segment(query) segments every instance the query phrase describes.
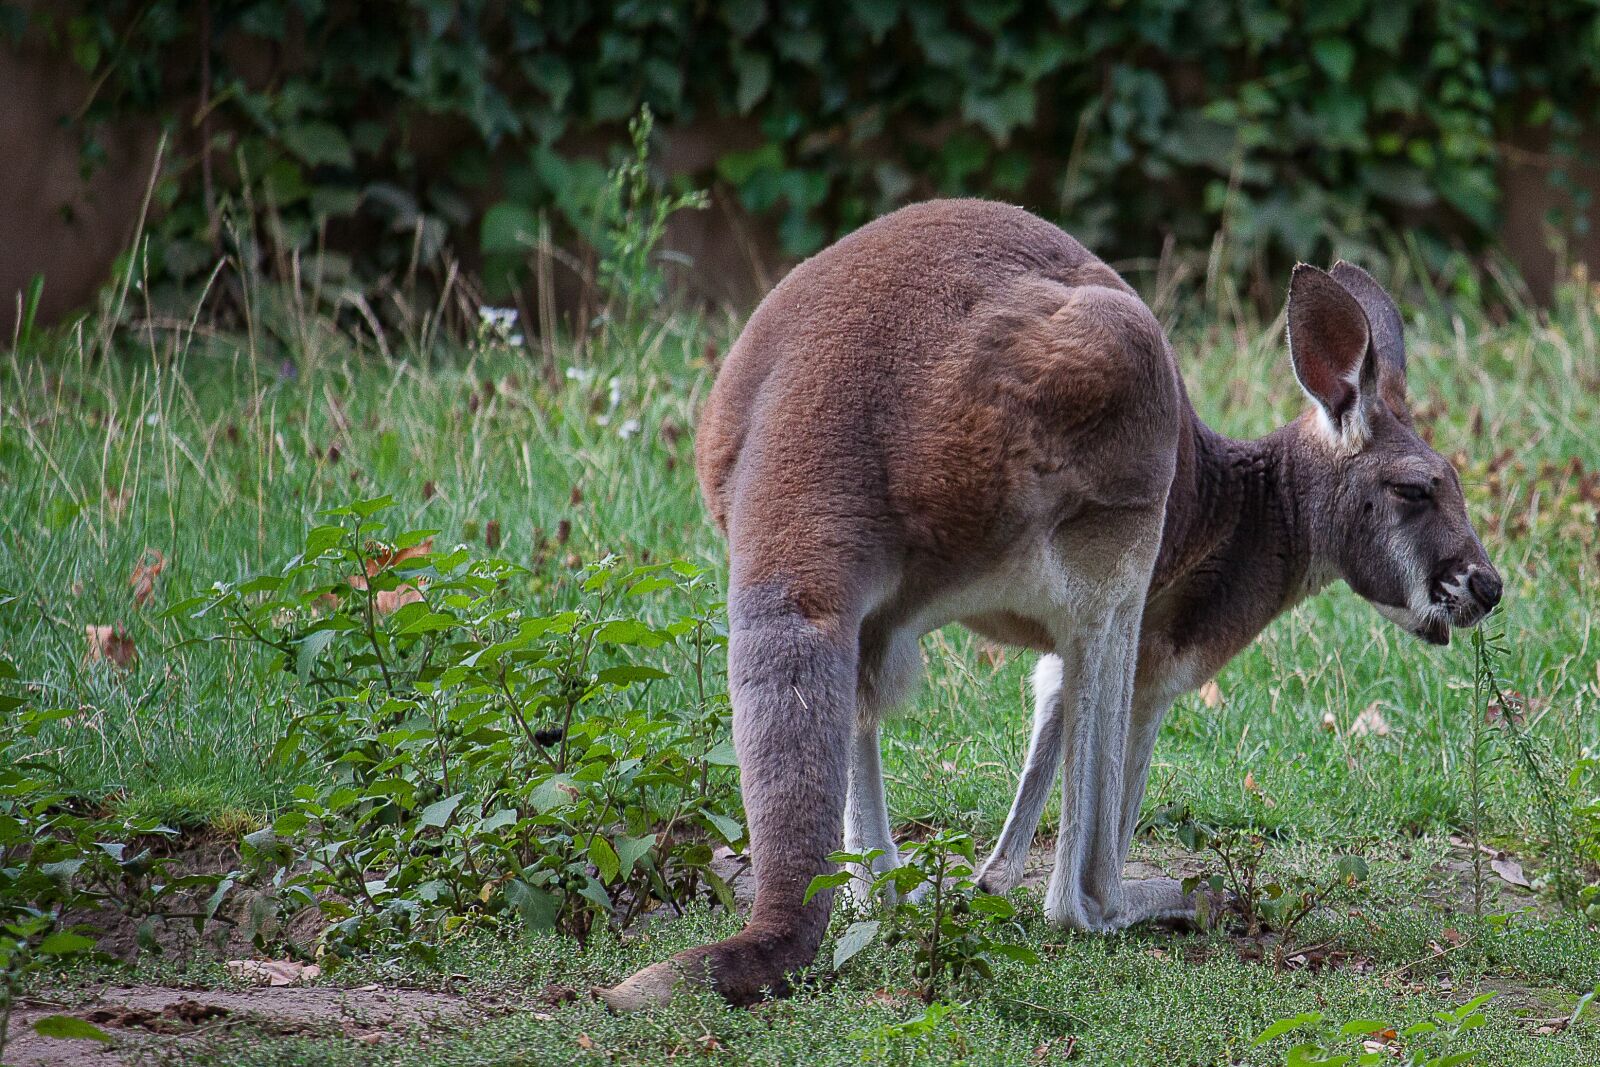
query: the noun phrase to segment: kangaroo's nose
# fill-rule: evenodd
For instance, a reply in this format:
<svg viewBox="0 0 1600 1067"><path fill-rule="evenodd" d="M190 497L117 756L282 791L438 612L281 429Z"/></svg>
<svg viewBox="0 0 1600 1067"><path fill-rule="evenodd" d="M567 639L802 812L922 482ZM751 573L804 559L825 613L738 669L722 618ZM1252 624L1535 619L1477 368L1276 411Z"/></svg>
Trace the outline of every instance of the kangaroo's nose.
<svg viewBox="0 0 1600 1067"><path fill-rule="evenodd" d="M1492 567L1473 567L1469 570L1468 587L1473 596L1486 608L1493 609L1499 602L1502 595L1502 579Z"/></svg>

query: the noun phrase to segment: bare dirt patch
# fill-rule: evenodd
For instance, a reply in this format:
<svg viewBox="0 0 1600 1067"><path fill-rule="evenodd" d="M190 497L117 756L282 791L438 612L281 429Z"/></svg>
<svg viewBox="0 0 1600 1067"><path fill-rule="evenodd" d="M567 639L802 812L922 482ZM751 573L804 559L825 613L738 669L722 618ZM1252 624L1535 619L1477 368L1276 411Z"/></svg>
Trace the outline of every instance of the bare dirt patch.
<svg viewBox="0 0 1600 1067"><path fill-rule="evenodd" d="M448 993L370 986L354 989L315 987L270 987L239 991L200 991L148 985L104 988L92 1002L68 1009L33 1001L24 1002L13 1016L11 1041L6 1056L7 1067L81 1067L135 1062L155 1052L176 1053L230 1027L248 1025L269 1033L345 1037L377 1044L401 1034L457 1029L475 1017L505 1009L504 1005L488 1000L470 1000ZM40 1037L31 1028L38 1019L56 1014L69 1014L93 1023L114 1037L110 1046L93 1040L65 1040Z"/></svg>

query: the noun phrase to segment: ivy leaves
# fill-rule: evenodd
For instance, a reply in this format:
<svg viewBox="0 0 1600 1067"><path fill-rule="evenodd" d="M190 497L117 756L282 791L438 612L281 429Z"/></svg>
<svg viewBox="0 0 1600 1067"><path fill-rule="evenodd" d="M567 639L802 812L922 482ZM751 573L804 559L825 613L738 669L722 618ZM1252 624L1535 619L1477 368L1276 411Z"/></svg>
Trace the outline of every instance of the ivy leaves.
<svg viewBox="0 0 1600 1067"><path fill-rule="evenodd" d="M1578 0L1507 11L1467 2L1340 0L1298 6L1255 0L1203 6L1144 0L1109 6L1062 0L1043 5L994 0L957 7L868 0L841 9L818 1L716 0L703 4L597 5L578 0L508 5L489 0L387 0L380 18L335 5L265 0L213 9L207 87L197 85L198 8L174 0L96 5L90 14L27 13L0 3L3 26L32 28L98 82L83 117L86 125L137 116L197 124L193 101L204 98L214 142L202 149L254 187L234 208L267 205L283 219L272 238L309 253L328 221L374 215L385 223L376 241L341 249L358 284L456 243L481 254L491 287L525 263L540 217L551 220L553 241L594 240L591 208L621 148L620 126L645 105L674 129L720 130L691 181L719 177L747 210L775 223L785 252L797 257L909 199L942 194L998 194L1047 210L1103 255L1145 255L1160 232L1202 244L1227 226L1237 270L1267 254L1309 256L1336 234L1356 243L1384 224L1409 224L1417 208L1448 206L1451 237L1483 238L1497 221L1496 144L1515 123L1549 126L1555 155L1566 153L1600 76L1599 12ZM193 159L174 158L158 243L178 250L155 258L175 277L201 279L216 232Z"/></svg>

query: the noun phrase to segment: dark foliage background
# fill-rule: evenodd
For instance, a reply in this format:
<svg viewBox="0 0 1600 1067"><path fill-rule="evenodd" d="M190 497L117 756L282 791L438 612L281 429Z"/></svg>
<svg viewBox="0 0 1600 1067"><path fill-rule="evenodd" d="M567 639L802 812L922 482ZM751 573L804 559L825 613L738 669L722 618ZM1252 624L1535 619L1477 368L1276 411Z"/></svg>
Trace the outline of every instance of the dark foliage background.
<svg viewBox="0 0 1600 1067"><path fill-rule="evenodd" d="M253 219L259 258L323 250L328 271L366 287L454 250L495 289L524 274L542 216L562 242L581 235L627 119L648 104L666 134L712 144L677 180L710 184L774 227L784 255L800 256L895 205L934 194L972 193L1019 201L1061 222L1108 257L1151 256L1169 235L1181 247L1204 248L1225 229L1220 268L1237 275L1293 257L1375 248L1398 232L1426 259L1444 248L1482 248L1501 209L1498 163L1511 133L1533 131L1547 148L1549 180L1561 185L1596 106L1600 61L1600 5L1593 0L1207 0L912 3L905 0L629 0L610 4L573 0L104 0L72 6L0 4L0 22L14 39L42 38L92 76L93 92L80 114L85 168L95 167L101 131L132 116L157 116L170 132L152 247L154 274L193 288L229 239L224 219ZM1572 216L1557 222L1581 234L1588 202L1575 187Z"/></svg>

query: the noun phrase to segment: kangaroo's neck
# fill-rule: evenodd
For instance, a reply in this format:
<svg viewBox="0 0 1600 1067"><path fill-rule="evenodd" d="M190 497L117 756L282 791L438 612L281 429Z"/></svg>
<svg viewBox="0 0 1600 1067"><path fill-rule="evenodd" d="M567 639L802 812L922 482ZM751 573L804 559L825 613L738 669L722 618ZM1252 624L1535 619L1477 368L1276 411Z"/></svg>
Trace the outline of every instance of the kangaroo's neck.
<svg viewBox="0 0 1600 1067"><path fill-rule="evenodd" d="M1168 503L1163 540L1150 591L1144 627L1166 638L1168 654L1199 660L1207 677L1259 634L1276 616L1325 583L1315 566L1303 489L1311 476L1306 455L1296 446L1301 428L1294 424L1258 440L1236 442L1212 431L1192 411L1179 443L1178 465Z"/></svg>

